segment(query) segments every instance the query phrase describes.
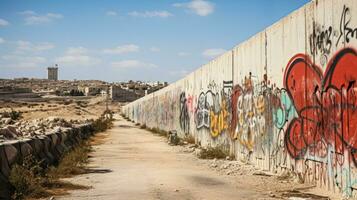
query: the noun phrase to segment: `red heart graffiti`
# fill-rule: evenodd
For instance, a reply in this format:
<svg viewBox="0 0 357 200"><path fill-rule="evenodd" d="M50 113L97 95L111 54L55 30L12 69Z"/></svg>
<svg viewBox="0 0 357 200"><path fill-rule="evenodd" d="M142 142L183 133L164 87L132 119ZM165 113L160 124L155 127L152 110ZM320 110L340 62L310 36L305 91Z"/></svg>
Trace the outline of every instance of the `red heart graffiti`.
<svg viewBox="0 0 357 200"><path fill-rule="evenodd" d="M285 71L284 80L284 87L286 88L298 114L289 124L285 134L285 145L290 155L294 158L298 159L303 158L308 150L310 154L317 156L324 157L327 155L327 148L330 144L334 149L335 153L343 154L346 148L350 152L354 161L357 161L357 108L355 80L357 80L357 53L354 49L346 48L340 51L332 58L328 64L324 74L322 73L322 69L314 64L306 55L300 54L293 57L289 62Z"/></svg>

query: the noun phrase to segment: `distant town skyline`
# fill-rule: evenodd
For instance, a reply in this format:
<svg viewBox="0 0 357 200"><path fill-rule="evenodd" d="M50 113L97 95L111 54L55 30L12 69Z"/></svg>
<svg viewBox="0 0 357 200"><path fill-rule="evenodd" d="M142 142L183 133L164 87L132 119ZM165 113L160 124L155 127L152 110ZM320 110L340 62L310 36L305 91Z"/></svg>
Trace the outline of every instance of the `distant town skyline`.
<svg viewBox="0 0 357 200"><path fill-rule="evenodd" d="M59 79L65 80L82 79L93 79L111 82L133 80L174 82L194 70L270 25L294 10L309 2L309 0L269 0L253 0L249 1L241 0L170 0L166 1L142 0L121 1L113 0L104 1L66 0L61 1L35 0L0 0L0 78L16 78L20 77L47 78L47 67L59 64Z"/></svg>

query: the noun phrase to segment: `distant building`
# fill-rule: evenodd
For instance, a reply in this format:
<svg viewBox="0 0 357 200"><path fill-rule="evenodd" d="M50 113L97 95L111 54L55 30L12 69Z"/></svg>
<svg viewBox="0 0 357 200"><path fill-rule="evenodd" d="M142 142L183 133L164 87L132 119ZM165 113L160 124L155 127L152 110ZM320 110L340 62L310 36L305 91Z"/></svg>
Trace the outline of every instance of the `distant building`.
<svg viewBox="0 0 357 200"><path fill-rule="evenodd" d="M134 92L127 90L121 88L121 86L113 85L111 85L109 89L109 96L113 101L124 102L130 102L135 100L139 98L140 98L140 96Z"/></svg>
<svg viewBox="0 0 357 200"><path fill-rule="evenodd" d="M52 80L57 81L58 79L58 66L56 63L55 67L50 67L46 68L48 69L48 80Z"/></svg>

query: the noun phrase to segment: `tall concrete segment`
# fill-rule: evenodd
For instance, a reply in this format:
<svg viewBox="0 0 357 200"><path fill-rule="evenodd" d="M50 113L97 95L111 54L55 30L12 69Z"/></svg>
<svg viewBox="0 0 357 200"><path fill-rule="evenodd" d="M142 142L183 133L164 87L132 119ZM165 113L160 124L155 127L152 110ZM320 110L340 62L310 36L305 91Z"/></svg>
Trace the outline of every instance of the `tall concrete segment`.
<svg viewBox="0 0 357 200"><path fill-rule="evenodd" d="M221 146L228 149L238 159L245 159L262 169L277 172L292 170L299 174L305 182L315 183L328 190L341 193L345 196L356 196L357 182L357 87L355 82L357 78L357 0L317 0L309 3L212 61L204 65L184 78L163 89L129 104L123 108L123 112L136 122L165 130L177 130L181 137L188 135L195 136L196 142L204 146Z"/></svg>
<svg viewBox="0 0 357 200"><path fill-rule="evenodd" d="M49 67L47 68L48 72L48 80L52 80L57 81L58 79L58 66L57 64L53 67Z"/></svg>

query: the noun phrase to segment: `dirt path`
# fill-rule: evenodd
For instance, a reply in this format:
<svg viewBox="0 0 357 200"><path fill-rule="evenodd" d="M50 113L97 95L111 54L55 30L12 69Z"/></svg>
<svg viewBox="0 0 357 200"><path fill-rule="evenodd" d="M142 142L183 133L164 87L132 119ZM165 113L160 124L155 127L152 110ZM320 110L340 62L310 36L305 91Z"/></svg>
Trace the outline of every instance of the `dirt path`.
<svg viewBox="0 0 357 200"><path fill-rule="evenodd" d="M90 190L79 190L71 191L70 195L61 197L58 199L121 199L125 200L134 199L224 199L277 199L269 197L269 192L259 187L249 184L250 181L238 180L240 178L220 174L197 160L192 154L177 152L177 147L173 147L166 144L166 140L147 131L138 128L133 125L134 124L121 119L115 122L115 127L108 132L104 133L106 136L103 143L95 146L95 151L92 156L90 166L93 172L72 178L71 182L92 186Z"/></svg>

